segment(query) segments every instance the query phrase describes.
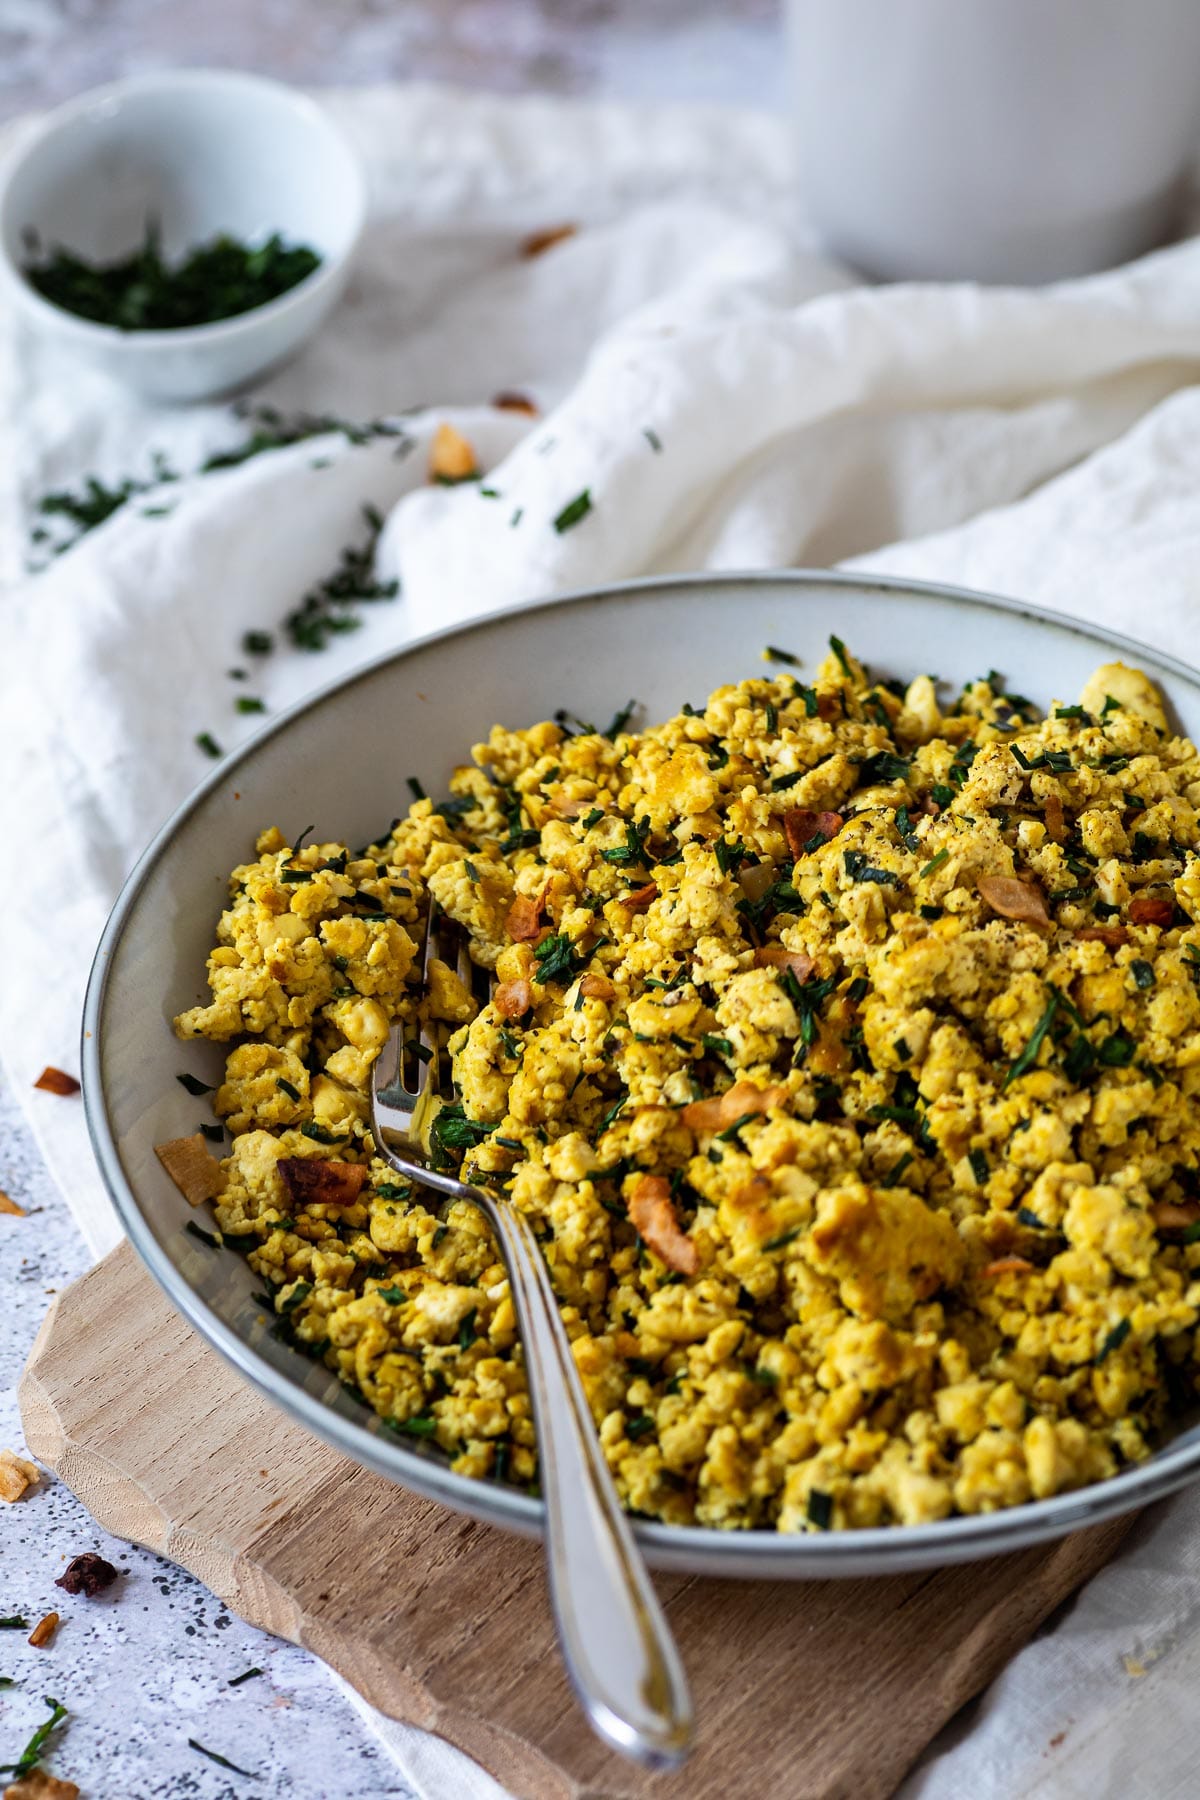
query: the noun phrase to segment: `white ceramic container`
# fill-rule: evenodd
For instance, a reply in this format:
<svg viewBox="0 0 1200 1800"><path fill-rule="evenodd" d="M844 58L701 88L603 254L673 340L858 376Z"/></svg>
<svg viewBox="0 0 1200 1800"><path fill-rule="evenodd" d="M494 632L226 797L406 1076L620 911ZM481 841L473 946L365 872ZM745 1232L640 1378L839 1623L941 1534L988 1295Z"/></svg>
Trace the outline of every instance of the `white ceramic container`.
<svg viewBox="0 0 1200 1800"><path fill-rule="evenodd" d="M972 279L995 283L1031 283L1078 275L1129 259L1163 241L1177 217L1184 177L1200 135L1200 7L1195 0L788 0L792 91L802 181L809 215L833 251L870 276L888 279Z"/></svg>
<svg viewBox="0 0 1200 1800"><path fill-rule="evenodd" d="M324 320L345 287L366 213L366 183L356 156L320 106L281 84L244 74L219 71L179 71L134 78L91 91L51 113L31 135L21 140L0 172L0 275L32 325L154 400L196 400L235 390L291 356ZM274 301L228 320L176 330L123 331L77 317L42 298L21 273L31 231L44 247L60 244L92 260L115 261L141 243L148 219L159 223L164 254L170 261L221 232L258 243L275 232L317 251L323 262L310 276Z"/></svg>

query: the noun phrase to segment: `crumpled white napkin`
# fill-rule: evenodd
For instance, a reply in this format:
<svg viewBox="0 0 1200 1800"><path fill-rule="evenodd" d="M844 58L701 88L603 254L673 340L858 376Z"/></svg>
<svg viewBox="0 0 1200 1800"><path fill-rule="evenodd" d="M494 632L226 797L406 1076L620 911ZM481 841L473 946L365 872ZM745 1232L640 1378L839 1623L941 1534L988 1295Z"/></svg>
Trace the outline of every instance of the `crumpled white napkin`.
<svg viewBox="0 0 1200 1800"><path fill-rule="evenodd" d="M0 891L0 1051L84 1230L97 1252L115 1240L115 1225L92 1167L78 1106L30 1090L44 1062L71 1066L84 976L108 906L150 832L206 769L193 737L208 730L228 749L254 729L233 701L252 690L275 709L419 629L613 577L691 567L750 567L856 558L873 568L974 583L1115 623L1187 658L1193 636L1200 411L1200 243L1185 243L1124 270L1038 292L916 286L863 290L797 236L784 127L750 115L509 102L416 89L331 98L371 166L376 222L351 300L307 354L269 386L271 402L358 415L403 413L404 438L320 438L138 497L43 572L7 592L0 683L0 834L8 866ZM1142 1582L1136 1556L1100 1578L1052 1638L1019 1656L984 1706L982 1729L915 1779L914 1794L1077 1792L1075 1743L1111 1748L1130 1614L1103 1597L1137 1593L1146 1644L1180 1643L1151 1666L1146 1692L1172 1695L1171 1671L1189 1669L1199 1590L1189 1562L1176 1579ZM148 469L153 446L182 471L244 434L225 407L173 413L143 407L0 320L0 537L10 566L39 494L94 469L108 479ZM246 628L272 628L360 533L364 501L389 514L379 564L404 582L402 601L362 608L363 627L318 658L283 648L253 667L250 687L229 681ZM473 443L487 482L448 490L425 485L429 440L450 419ZM1145 1554L1183 1562L1194 1501L1167 1509ZM532 261L517 254L520 233L574 218L588 228ZM1043 1743L1048 1653L1073 1727L1059 1744ZM486 404L500 389L529 392L546 410L537 421ZM1088 1795L1117 1793L1089 1762ZM1118 1791L1157 1793L1132 1770ZM468 1791L447 1764L442 1793Z"/></svg>

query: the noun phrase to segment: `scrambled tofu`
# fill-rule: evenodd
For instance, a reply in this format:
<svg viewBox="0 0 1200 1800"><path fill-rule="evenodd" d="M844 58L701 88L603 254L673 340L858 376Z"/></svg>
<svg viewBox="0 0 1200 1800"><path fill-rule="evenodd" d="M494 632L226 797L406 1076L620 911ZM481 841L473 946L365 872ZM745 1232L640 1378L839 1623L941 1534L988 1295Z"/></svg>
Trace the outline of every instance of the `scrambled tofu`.
<svg viewBox="0 0 1200 1800"><path fill-rule="evenodd" d="M181 1015L176 1030L232 1045L214 1107L234 1138L214 1180L216 1222L270 1287L281 1331L336 1372L396 1431L436 1442L460 1472L534 1485L536 1447L507 1276L485 1221L467 1202L439 1210L376 1157L369 1129L369 1073L393 1025L442 1020L459 1094L435 1126L443 1154L527 1214L543 1246L606 1456L629 1509L672 1524L793 1531L914 1523L1010 1506L1097 1481L1141 1458L1196 1393L1200 1346L1200 835L1200 756L1170 728L1160 697L1142 673L1112 663L1044 720L993 671L942 708L933 679L877 680L836 641L810 684L790 674L740 682L653 729L495 728L440 806L420 798L378 845L290 844L270 829L234 877L209 964L212 1003ZM419 994L418 948L430 894L462 927L483 980L476 993L444 964Z"/></svg>

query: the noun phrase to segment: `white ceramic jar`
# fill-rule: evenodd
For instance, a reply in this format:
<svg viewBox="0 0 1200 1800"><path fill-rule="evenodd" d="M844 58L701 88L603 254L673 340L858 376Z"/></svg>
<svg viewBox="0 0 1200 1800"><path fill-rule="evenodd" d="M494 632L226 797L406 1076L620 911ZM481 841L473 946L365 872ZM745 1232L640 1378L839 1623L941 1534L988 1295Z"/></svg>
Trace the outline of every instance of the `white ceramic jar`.
<svg viewBox="0 0 1200 1800"><path fill-rule="evenodd" d="M802 180L810 216L832 251L870 275L887 279L955 279L1025 283L1076 275L1125 260L1161 243L1176 221L1184 178L1200 132L1200 0L788 0L790 48Z"/></svg>

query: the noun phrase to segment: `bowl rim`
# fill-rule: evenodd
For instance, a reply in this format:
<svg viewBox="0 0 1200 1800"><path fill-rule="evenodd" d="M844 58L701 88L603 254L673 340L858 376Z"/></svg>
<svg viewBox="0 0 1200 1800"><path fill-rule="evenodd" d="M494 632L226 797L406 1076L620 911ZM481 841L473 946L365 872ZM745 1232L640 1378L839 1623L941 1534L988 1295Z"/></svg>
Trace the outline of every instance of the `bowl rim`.
<svg viewBox="0 0 1200 1800"><path fill-rule="evenodd" d="M193 1289L154 1236L123 1168L103 1097L103 1022L113 953L145 882L181 827L202 802L269 738L281 733L335 694L429 646L455 638L468 639L517 613L549 615L579 606L677 590L751 585L796 590L839 588L861 594L909 594L1027 618L1110 647L1137 663L1148 659L1200 693L1200 673L1174 656L1113 630L1021 600L954 585L863 572L798 569L730 571L646 577L578 590L525 606L506 606L407 641L336 677L288 707L218 763L159 827L122 886L99 942L89 976L81 1028L81 1072L87 1127L101 1177L134 1250L180 1314L259 1391L344 1456L452 1509L526 1536L542 1534L543 1503L503 1484L463 1476L399 1439L378 1434L278 1372ZM989 1513L959 1516L917 1525L873 1527L817 1534L670 1525L634 1519L634 1533L653 1565L745 1579L854 1577L945 1565L1026 1548L1150 1504L1200 1476L1200 1435L1186 1434L1142 1462L1089 1487Z"/></svg>
<svg viewBox="0 0 1200 1800"><path fill-rule="evenodd" d="M368 187L362 159L327 109L303 89L248 71L201 67L139 73L87 89L46 112L11 148L0 164L0 271L32 318L87 345L134 354L148 351L201 349L247 333L264 321L279 319L322 289L340 281L359 247L368 211ZM85 318L44 298L32 285L7 245L7 213L16 179L44 149L48 142L99 107L148 94L177 91L216 92L222 90L282 102L325 136L328 146L340 159L349 190L351 227L344 245L335 254L323 255L318 267L291 288L271 300L224 319L193 326L126 329Z"/></svg>

